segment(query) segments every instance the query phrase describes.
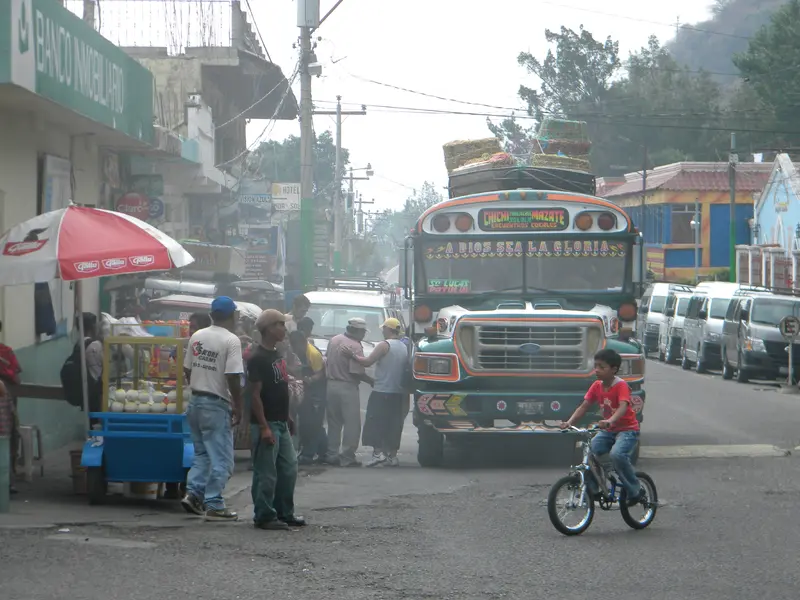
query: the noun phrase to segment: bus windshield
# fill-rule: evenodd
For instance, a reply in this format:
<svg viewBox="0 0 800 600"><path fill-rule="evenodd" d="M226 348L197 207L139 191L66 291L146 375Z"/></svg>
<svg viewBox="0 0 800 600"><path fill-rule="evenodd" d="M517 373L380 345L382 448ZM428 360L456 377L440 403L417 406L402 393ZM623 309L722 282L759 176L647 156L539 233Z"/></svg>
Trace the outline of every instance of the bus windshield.
<svg viewBox="0 0 800 600"><path fill-rule="evenodd" d="M472 239L423 242L420 276L425 279L417 286L430 294L471 294L492 291L523 291L536 288L568 292L603 291L620 291L624 289L628 244L619 241L570 239L479 241Z"/></svg>

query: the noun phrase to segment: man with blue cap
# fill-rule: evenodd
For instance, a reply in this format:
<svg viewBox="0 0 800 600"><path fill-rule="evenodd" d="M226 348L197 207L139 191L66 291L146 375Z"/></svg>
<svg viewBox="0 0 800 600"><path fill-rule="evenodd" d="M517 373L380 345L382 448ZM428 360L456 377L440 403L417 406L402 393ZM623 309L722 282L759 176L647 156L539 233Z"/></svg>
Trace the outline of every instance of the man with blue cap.
<svg viewBox="0 0 800 600"><path fill-rule="evenodd" d="M184 363L186 379L193 391L187 414L194 449L194 461L187 478L187 493L181 504L187 512L204 516L206 521L237 521L238 515L226 508L222 494L234 468L234 447L232 429L240 421L242 411L241 378L244 372L240 339L234 333L238 313L236 304L230 297L221 296L214 299L211 305L211 326L198 330L191 336Z"/></svg>

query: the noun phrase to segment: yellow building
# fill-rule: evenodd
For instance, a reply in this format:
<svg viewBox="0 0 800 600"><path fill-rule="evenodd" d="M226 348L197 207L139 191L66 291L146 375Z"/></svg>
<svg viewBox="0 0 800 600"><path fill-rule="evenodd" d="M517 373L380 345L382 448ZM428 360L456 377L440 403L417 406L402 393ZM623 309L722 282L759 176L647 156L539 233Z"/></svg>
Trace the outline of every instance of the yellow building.
<svg viewBox="0 0 800 600"><path fill-rule="evenodd" d="M647 269L657 281L695 282L695 234L691 223L695 218L695 209L699 208L700 226L698 271L701 278L730 269L730 189L727 163L705 163L681 162L655 168L647 172L646 192L643 192L642 172L628 174L623 178L602 178L598 180L598 194L617 204L627 212L643 235L646 246ZM741 163L737 166L735 223L737 244L749 244L751 239L750 223L753 216L754 195L761 191L769 178L773 165L758 163ZM641 203L645 196L644 211Z"/></svg>

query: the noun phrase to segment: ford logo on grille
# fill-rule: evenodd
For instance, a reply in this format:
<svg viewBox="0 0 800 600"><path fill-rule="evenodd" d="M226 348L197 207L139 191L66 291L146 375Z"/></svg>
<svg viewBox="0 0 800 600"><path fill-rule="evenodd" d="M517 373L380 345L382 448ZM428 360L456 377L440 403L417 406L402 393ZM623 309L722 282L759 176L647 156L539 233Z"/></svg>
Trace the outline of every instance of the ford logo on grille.
<svg viewBox="0 0 800 600"><path fill-rule="evenodd" d="M527 343L519 346L519 351L524 354L529 355L535 355L539 353L541 349L540 345L533 343Z"/></svg>

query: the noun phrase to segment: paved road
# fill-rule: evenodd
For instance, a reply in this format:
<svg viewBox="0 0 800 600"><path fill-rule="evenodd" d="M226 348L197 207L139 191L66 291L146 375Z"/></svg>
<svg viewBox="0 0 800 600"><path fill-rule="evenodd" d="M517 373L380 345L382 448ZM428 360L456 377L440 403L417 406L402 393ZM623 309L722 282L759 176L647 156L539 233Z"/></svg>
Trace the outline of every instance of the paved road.
<svg viewBox="0 0 800 600"><path fill-rule="evenodd" d="M172 508L149 509L147 523L121 510L119 523L77 526L59 534L57 528L0 530L3 599L16 600L63 598L161 600L173 596L215 600L260 598L395 599L449 598L460 599L609 596L626 599L797 599L796 555L800 533L796 510L800 489L800 455L770 458L642 459L640 467L655 476L663 503L653 527L641 533L629 530L616 512L598 513L590 530L580 538L568 539L555 532L547 519L544 503L549 486L565 471L548 465L540 451L497 446L472 452L472 461L453 451L444 470L420 469L413 460L414 432L409 428L403 441L401 469L308 470L298 486L297 501L314 525L300 531L281 533L254 531L245 520L237 525L204 525ZM775 445L788 449L799 445L794 424L800 420L800 397L782 396L764 384L741 385L708 375L701 376L650 361L644 440L648 448L713 447ZM247 515L247 492L240 493L231 502Z"/></svg>

